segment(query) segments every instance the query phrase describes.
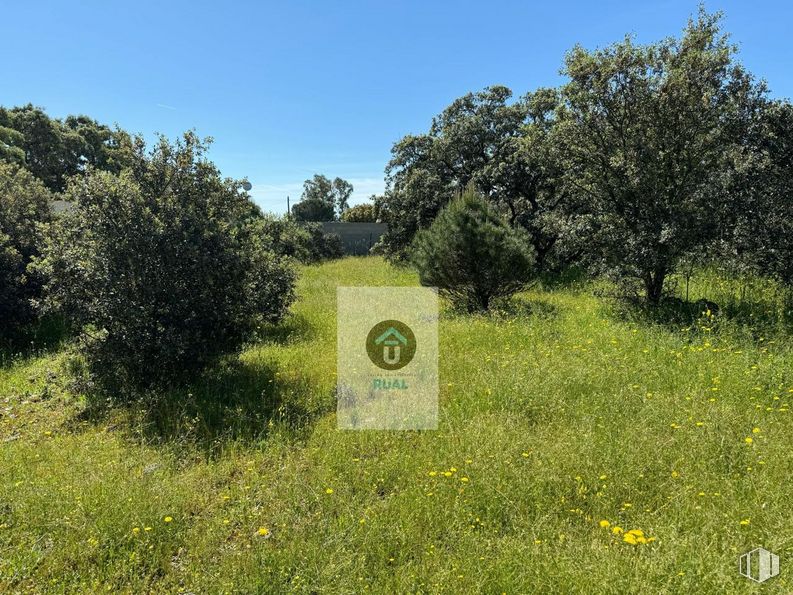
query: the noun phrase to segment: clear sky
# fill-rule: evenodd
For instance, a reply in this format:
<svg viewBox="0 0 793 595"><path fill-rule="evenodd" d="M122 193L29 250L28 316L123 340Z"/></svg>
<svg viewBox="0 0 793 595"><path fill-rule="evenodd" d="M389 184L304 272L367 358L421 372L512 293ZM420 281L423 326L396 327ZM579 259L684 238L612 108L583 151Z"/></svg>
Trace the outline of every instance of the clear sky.
<svg viewBox="0 0 793 595"><path fill-rule="evenodd" d="M355 185L354 203L383 190L383 171L393 143L405 134L426 131L432 117L459 95L493 84L506 84L517 94L562 82L558 73L565 51L578 42L589 48L606 45L631 32L643 43L678 34L698 5L693 0L660 2L585 0L567 2L391 0L387 2L318 1L244 2L161 1L84 1L40 2L29 0L4 2L0 41L0 104L9 106L31 102L59 117L78 112L150 137L157 131L172 137L187 129L216 138L210 155L226 176L250 178L255 199L265 210L284 211L287 194L297 200L303 181L314 173L345 177ZM774 96L793 97L793 3L781 1L719 1L706 2L707 10L724 10L726 28L741 47L740 59L754 74L767 80Z"/></svg>

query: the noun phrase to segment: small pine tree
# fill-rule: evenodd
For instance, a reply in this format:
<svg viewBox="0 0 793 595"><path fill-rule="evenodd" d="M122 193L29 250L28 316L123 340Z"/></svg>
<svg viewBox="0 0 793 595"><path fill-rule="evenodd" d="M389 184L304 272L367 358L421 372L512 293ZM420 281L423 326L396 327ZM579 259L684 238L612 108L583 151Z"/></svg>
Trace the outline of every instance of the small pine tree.
<svg viewBox="0 0 793 595"><path fill-rule="evenodd" d="M418 270L423 285L436 287L458 307L472 313L489 309L494 299L508 297L523 289L533 277L535 259L529 236L522 230L513 228L484 200L470 187L443 209L430 227L419 232L411 246L411 260Z"/></svg>

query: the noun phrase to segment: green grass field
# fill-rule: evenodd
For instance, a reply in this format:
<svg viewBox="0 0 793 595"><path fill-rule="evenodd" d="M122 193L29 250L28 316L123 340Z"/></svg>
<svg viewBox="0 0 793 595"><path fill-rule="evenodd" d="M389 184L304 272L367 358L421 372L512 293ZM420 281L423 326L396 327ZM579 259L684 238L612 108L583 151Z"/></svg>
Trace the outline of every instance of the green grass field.
<svg viewBox="0 0 793 595"><path fill-rule="evenodd" d="M326 592L655 593L791 592L793 579L786 565L793 559L793 448L793 349L782 333L766 336L744 325L704 315L695 325L653 324L638 316L630 323L588 287L538 288L518 297L508 312L485 317L463 316L444 310L440 325L440 426L432 432L341 432L335 428L335 289L337 285L415 285L416 275L370 256L301 269L299 299L288 322L267 341L218 367L164 404L123 408L84 400L70 388L67 350L14 359L0 368L0 592ZM782 574L758 588L737 573L737 555L761 545L781 556ZM714 285L692 285L692 298L713 297Z"/></svg>

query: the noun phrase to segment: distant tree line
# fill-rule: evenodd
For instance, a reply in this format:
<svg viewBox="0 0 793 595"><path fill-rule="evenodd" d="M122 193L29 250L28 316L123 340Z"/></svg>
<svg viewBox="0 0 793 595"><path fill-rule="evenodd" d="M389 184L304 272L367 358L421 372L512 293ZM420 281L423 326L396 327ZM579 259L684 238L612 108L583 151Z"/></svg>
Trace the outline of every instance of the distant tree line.
<svg viewBox="0 0 793 595"><path fill-rule="evenodd" d="M295 221L304 222L325 222L332 221L355 222L375 222L377 218L374 200L374 196L370 198L370 202L349 206L349 200L354 190L353 185L344 179L337 177L333 180L321 174L316 174L310 179L305 181L301 200L292 207L291 215Z"/></svg>
<svg viewBox="0 0 793 595"><path fill-rule="evenodd" d="M426 253L426 242L413 245L418 232L431 227L445 207L468 186L513 227L525 231L533 251L536 270L557 270L573 264L614 277L628 294L641 294L649 303L658 303L667 291L666 282L684 259L727 259L791 285L793 281L793 107L789 102L770 99L768 89L736 60L736 48L721 30L721 16L701 11L690 20L681 37L638 46L631 38L592 52L576 45L565 57L563 72L568 81L559 88L535 90L513 101L510 89L499 85L460 97L434 119L427 134L406 136L395 144L386 171L387 190L376 202L378 216L390 226L378 248L392 259L412 258L416 251Z"/></svg>

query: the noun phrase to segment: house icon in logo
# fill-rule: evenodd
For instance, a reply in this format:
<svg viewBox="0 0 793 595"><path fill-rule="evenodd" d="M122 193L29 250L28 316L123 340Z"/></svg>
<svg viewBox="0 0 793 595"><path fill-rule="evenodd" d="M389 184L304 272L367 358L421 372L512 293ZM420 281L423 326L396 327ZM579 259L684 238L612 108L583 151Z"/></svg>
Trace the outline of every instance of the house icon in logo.
<svg viewBox="0 0 793 595"><path fill-rule="evenodd" d="M743 576L758 583L761 583L779 574L779 557L771 552L761 547L746 553L739 557L739 572Z"/></svg>
<svg viewBox="0 0 793 595"><path fill-rule="evenodd" d="M383 361L387 364L392 365L396 365L400 362L401 350L402 346L407 346L408 341L398 330L391 326L385 332L375 339L375 345L383 345Z"/></svg>

